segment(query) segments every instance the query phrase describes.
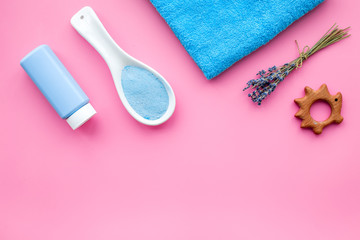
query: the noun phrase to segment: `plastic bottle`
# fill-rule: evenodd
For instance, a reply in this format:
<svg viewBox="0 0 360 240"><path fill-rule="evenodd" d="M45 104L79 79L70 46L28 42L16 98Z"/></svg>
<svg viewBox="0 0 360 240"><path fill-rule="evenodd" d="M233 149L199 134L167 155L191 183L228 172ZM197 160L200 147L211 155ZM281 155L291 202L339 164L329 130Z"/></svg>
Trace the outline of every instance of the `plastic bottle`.
<svg viewBox="0 0 360 240"><path fill-rule="evenodd" d="M32 51L21 60L20 64L56 111L61 118L65 119L74 130L78 128L93 116L96 112L95 110L89 102L89 99L53 51L46 45L41 45Z"/></svg>

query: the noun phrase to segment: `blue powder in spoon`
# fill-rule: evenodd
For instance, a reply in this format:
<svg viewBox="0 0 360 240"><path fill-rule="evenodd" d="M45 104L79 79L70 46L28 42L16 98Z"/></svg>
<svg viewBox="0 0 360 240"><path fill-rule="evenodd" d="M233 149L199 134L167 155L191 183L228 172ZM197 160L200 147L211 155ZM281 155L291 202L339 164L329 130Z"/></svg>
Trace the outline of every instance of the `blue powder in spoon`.
<svg viewBox="0 0 360 240"><path fill-rule="evenodd" d="M125 66L122 71L122 75L121 80L123 90L126 98L131 107L141 116L146 119L151 120L155 120L160 118L165 113L168 108L169 102L169 97L164 85L154 74L145 69L133 66Z"/></svg>

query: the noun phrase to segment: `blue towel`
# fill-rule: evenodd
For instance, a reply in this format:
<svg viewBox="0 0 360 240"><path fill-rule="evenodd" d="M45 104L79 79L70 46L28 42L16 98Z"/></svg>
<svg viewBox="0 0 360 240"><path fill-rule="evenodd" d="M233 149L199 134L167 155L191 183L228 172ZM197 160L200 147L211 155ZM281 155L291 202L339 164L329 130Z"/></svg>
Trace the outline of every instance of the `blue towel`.
<svg viewBox="0 0 360 240"><path fill-rule="evenodd" d="M269 41L295 21L325 0L150 0L155 7L168 24L187 51L203 72L208 79L215 77L239 60L252 52Z"/></svg>

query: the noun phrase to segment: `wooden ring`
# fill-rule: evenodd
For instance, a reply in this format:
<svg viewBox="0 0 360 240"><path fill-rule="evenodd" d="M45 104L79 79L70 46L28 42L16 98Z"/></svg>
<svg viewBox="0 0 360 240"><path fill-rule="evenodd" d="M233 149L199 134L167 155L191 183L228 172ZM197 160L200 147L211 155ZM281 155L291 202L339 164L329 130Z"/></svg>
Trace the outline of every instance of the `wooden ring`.
<svg viewBox="0 0 360 240"><path fill-rule="evenodd" d="M324 84L316 91L315 91L309 87L305 87L305 95L303 98L299 98L294 100L296 104L300 107L299 111L294 115L302 120L301 127L304 128L312 128L313 132L317 134L321 134L324 127L325 127L333 123L339 124L343 121L343 117L341 116L342 100L342 95L340 92L333 96L329 92L326 84ZM312 118L310 114L310 109L313 103L319 100L321 100L326 102L330 105L331 109L331 114L327 120L323 121L317 121Z"/></svg>

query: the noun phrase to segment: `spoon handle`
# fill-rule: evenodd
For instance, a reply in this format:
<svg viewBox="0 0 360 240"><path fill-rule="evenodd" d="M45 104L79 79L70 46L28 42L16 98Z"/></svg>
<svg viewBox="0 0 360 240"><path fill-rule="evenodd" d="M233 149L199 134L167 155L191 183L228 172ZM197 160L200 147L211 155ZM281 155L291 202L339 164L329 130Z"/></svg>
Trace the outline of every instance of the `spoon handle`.
<svg viewBox="0 0 360 240"><path fill-rule="evenodd" d="M101 22L92 8L87 5L74 15L71 19L71 23L73 27L77 30L79 34L89 42L98 52L103 58L111 70L112 69L111 65L116 64L122 64L119 61L119 57L118 53L124 53L121 55L127 55L116 43L109 34Z"/></svg>

